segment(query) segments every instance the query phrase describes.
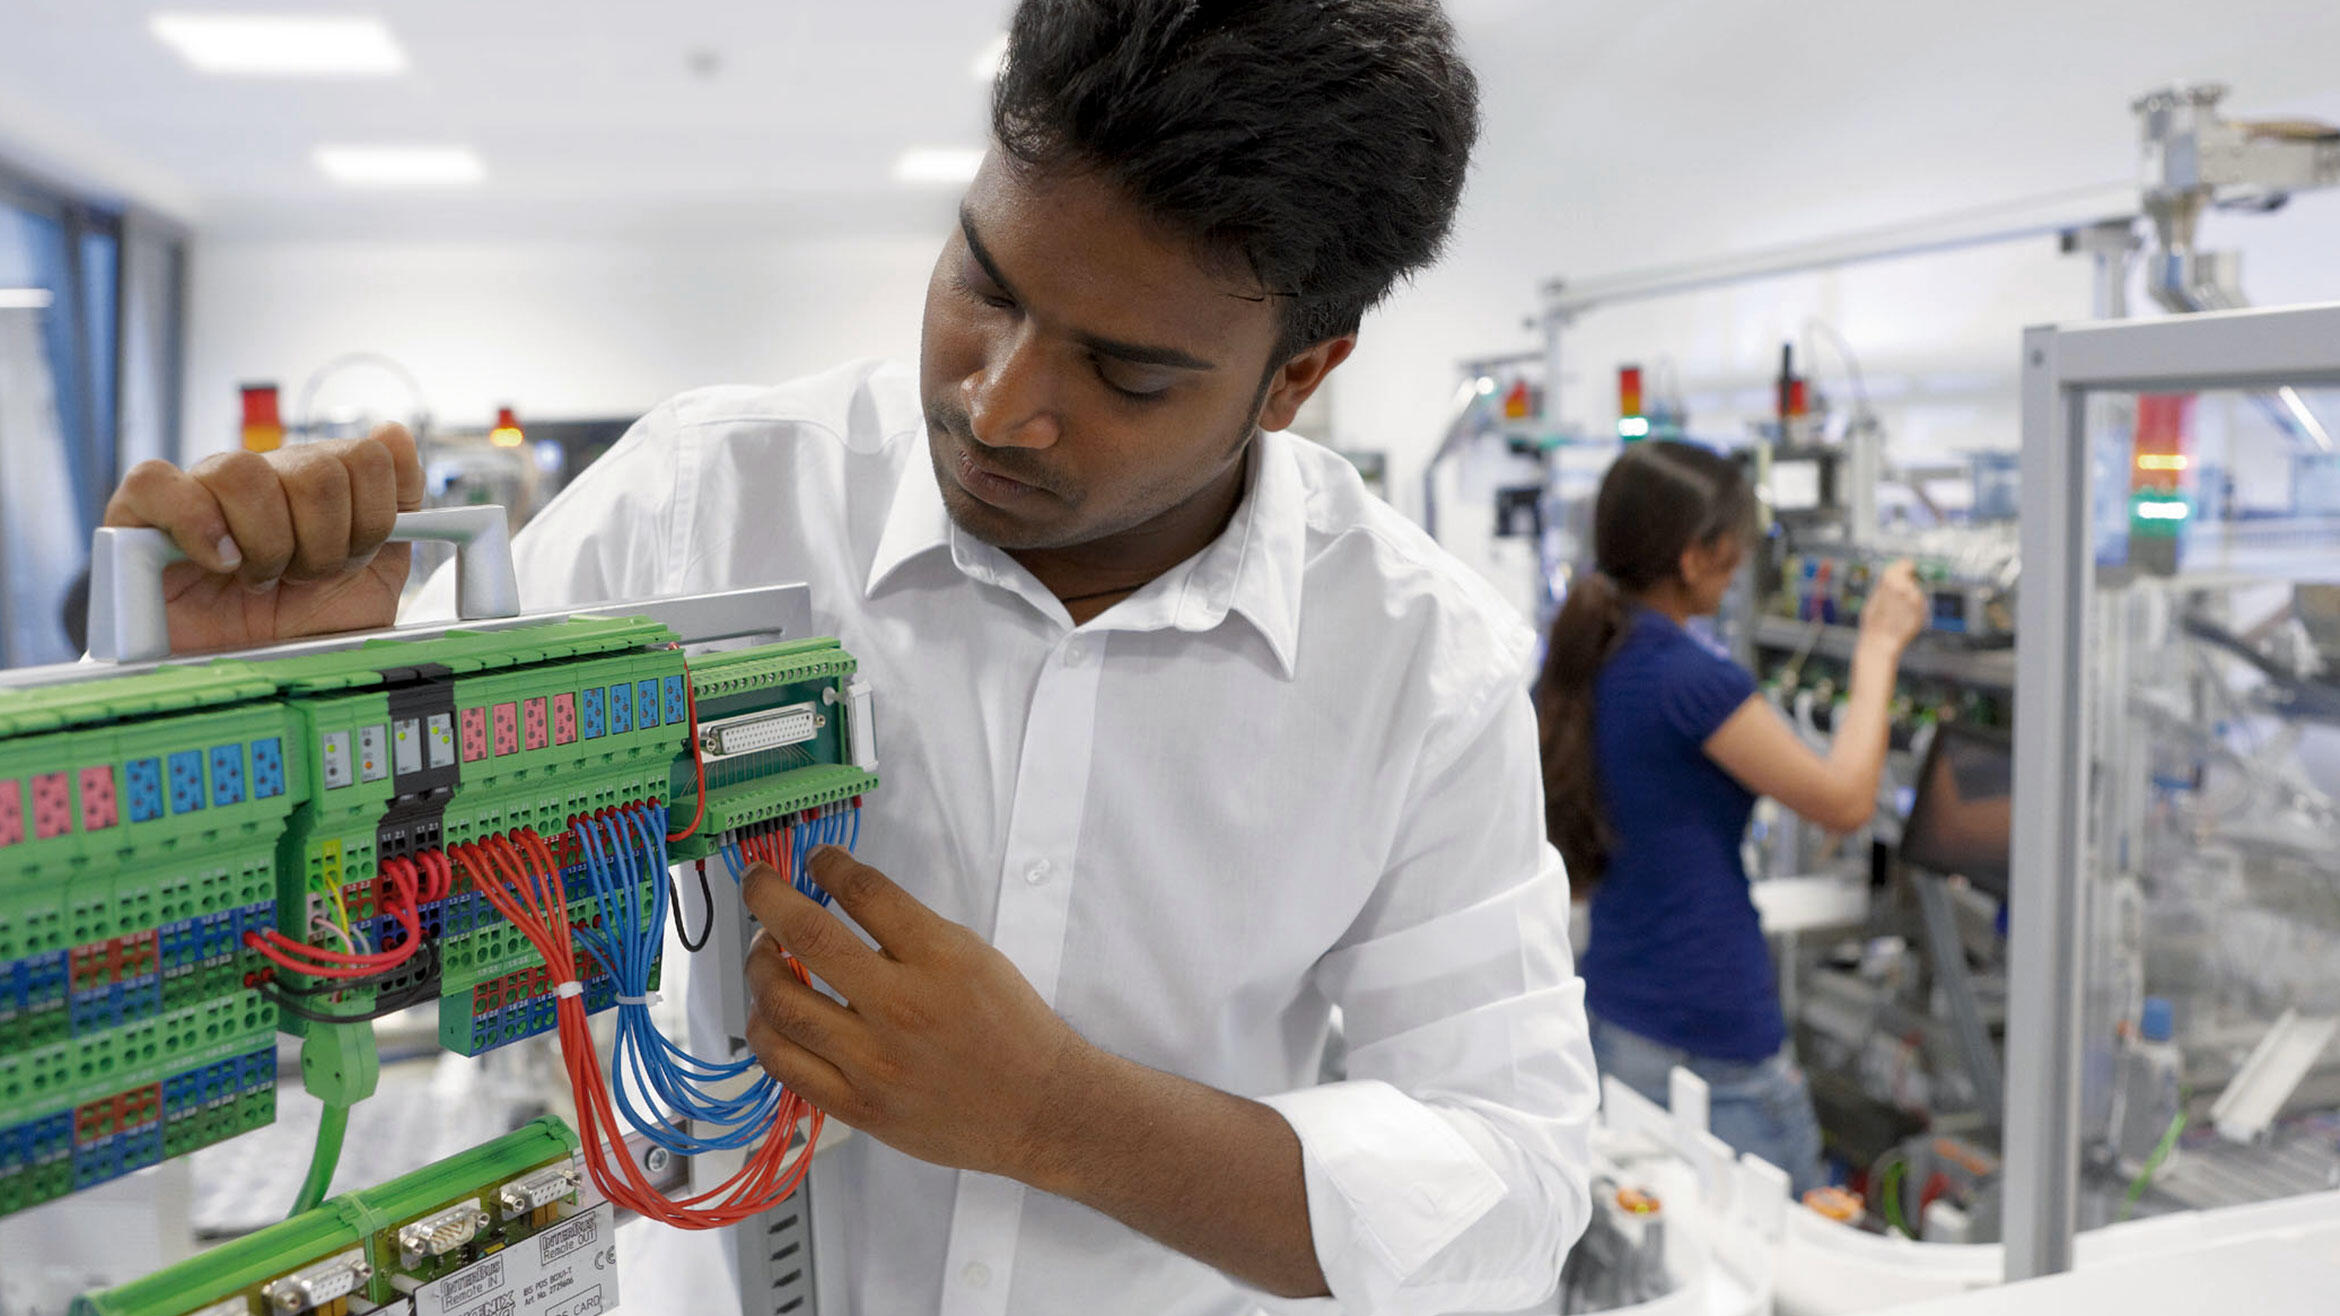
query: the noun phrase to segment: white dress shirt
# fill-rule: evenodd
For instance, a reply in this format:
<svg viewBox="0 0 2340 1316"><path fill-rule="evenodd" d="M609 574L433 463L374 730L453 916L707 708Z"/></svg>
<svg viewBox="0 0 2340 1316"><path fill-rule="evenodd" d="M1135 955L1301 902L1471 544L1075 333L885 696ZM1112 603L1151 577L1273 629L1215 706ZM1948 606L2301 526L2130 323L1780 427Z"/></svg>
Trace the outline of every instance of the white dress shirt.
<svg viewBox="0 0 2340 1316"><path fill-rule="evenodd" d="M1558 855L1545 841L1526 627L1495 594L1367 490L1343 459L1298 437L1270 433L1257 443L1244 502L1215 543L1082 626L1027 571L949 520L930 464L915 376L899 367L859 363L776 388L710 388L662 404L535 519L514 547L529 608L807 580L818 627L841 638L874 688L881 789L867 800L859 853L936 911L987 936L1084 1038L1121 1056L1272 1105L1298 1132L1315 1253L1343 1311L1394 1314L1513 1308L1542 1300L1587 1217L1587 1134L1598 1093L1567 936L1568 893ZM938 1168L859 1137L816 1163L815 1230L847 1264L819 1275L823 1310L868 1316L1318 1311L1334 1304L1278 1302L1082 1206L998 1177ZM1347 1042L1347 1080L1317 1082L1335 1007Z"/></svg>

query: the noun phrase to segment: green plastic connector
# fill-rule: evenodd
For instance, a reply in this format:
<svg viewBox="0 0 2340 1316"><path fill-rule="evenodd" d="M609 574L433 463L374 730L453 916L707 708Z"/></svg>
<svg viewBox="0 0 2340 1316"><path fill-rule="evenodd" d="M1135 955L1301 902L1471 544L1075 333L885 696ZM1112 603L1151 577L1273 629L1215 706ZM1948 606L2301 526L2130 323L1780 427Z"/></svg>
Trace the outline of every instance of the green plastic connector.
<svg viewBox="0 0 2340 1316"><path fill-rule="evenodd" d="M671 845L670 856L679 861L708 857L720 849L720 838L728 832L873 792L879 783L878 775L844 764L819 764L760 781L709 789L705 818L697 835ZM690 805L678 801L677 810L687 815Z"/></svg>
<svg viewBox="0 0 2340 1316"><path fill-rule="evenodd" d="M301 1063L305 1090L328 1105L349 1106L374 1094L378 1088L380 1061L372 1026L366 1022L311 1026L301 1046Z"/></svg>

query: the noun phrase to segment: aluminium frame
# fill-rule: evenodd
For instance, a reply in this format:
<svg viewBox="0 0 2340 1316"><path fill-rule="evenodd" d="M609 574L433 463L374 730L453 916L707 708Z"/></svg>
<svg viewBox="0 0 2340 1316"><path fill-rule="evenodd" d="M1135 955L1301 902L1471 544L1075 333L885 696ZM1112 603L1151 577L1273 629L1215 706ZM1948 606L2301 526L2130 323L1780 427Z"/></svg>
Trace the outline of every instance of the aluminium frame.
<svg viewBox="0 0 2340 1316"><path fill-rule="evenodd" d="M2087 402L2094 394L2270 388L2276 386L2340 387L2340 303L2276 309L2202 313L2154 320L2042 326L2026 330L2023 343L2021 548L2024 572L2019 621L2005 1159L2006 1280L2013 1281L2070 1270L2076 1234L2080 1130L2083 964L2091 786L2088 623L2095 582Z"/></svg>

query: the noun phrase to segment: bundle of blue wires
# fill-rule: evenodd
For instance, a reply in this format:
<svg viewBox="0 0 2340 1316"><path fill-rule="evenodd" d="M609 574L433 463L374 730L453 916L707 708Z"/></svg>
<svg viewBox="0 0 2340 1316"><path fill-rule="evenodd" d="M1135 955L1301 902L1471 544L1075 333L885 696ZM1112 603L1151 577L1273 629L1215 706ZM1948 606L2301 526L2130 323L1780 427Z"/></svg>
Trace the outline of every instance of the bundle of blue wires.
<svg viewBox="0 0 2340 1316"><path fill-rule="evenodd" d="M784 1090L750 1057L723 1063L690 1054L658 1031L649 1014L650 976L662 944L669 900L666 814L661 806L639 806L575 823L585 881L603 909L602 929L576 928L573 935L611 972L616 988L617 1033L611 1059L613 1097L624 1120L651 1141L680 1155L753 1148L764 1138L777 1114ZM646 881L652 895L648 911L639 896Z"/></svg>

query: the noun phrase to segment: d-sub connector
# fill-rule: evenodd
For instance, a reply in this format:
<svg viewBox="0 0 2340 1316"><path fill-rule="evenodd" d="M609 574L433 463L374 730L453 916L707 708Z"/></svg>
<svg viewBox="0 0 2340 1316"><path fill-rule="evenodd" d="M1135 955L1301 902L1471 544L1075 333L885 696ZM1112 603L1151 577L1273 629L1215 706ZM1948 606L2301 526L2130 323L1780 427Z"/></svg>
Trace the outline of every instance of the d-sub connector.
<svg viewBox="0 0 2340 1316"><path fill-rule="evenodd" d="M262 1297L275 1310L286 1313L299 1313L321 1307L355 1291L373 1273L361 1250L351 1250L316 1265L277 1278L262 1289Z"/></svg>
<svg viewBox="0 0 2340 1316"><path fill-rule="evenodd" d="M397 1231L402 1263L410 1267L427 1258L445 1255L467 1244L492 1223L487 1213L476 1203L467 1201L443 1209L409 1223Z"/></svg>
<svg viewBox="0 0 2340 1316"><path fill-rule="evenodd" d="M536 1210L570 1196L578 1190L581 1180L578 1170L569 1166L556 1166L534 1172L503 1186L497 1197L503 1219L510 1221L524 1218Z"/></svg>
<svg viewBox="0 0 2340 1316"><path fill-rule="evenodd" d="M777 709L755 712L703 723L700 727L700 748L706 756L721 758L798 744L812 740L827 720L808 702Z"/></svg>

